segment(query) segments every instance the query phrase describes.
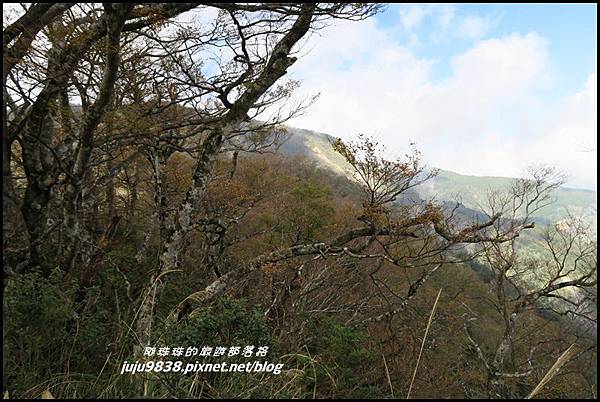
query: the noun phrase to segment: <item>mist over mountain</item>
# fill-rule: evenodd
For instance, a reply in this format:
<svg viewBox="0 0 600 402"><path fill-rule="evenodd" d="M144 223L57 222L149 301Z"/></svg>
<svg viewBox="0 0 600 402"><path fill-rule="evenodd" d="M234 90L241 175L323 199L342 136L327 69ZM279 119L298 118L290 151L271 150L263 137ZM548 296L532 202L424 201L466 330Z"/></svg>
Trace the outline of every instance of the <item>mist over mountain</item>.
<svg viewBox="0 0 600 402"><path fill-rule="evenodd" d="M443 204L459 202L463 210L476 215L481 206L485 206L487 193L491 190L497 191L508 190L514 178L502 177L465 175L450 171L440 169L438 175L413 189L404 196L414 201L417 197L423 200L434 199ZM325 133L287 126L287 139L281 145L278 150L282 154L292 156L300 155L311 159L321 166L327 168L336 173L351 177L351 168L341 155L334 151L331 146L331 142L335 137ZM555 224L566 218L570 214L589 220L595 225L597 210L597 192L592 190L561 187L553 196L553 202L533 215L539 224Z"/></svg>

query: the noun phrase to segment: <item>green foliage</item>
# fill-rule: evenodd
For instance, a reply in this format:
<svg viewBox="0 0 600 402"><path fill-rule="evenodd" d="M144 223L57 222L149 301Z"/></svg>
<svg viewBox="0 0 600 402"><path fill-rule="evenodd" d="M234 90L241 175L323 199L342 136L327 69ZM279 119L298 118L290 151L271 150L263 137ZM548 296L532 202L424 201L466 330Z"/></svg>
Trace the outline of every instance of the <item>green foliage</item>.
<svg viewBox="0 0 600 402"><path fill-rule="evenodd" d="M204 373L196 375L165 373L147 376L119 374L123 361L139 359L131 355L138 340L132 330L140 299L161 252L158 236L153 236L140 264L135 257L138 252L130 234L135 233L140 245L140 233L157 228L142 222L127 234L118 232L101 256L86 268L93 269L90 288L78 289L78 272L67 275L57 270L48 278L34 272L7 281L4 302L4 368L3 385L12 397L39 397L43 390L50 390L55 397L99 398L103 397L196 398L372 398L404 395L413 371L423 329L437 290L444 289L415 383L415 397L487 397L485 369L466 339L463 326L465 314L478 318L470 327L485 356L490 356L505 327L496 306L489 302L491 271L480 259L439 269L410 303L411 307L397 314L392 322L370 324L368 339L362 331L343 324L344 313L310 318L306 306L294 304L299 291L322 267L336 268L339 258L293 260L255 273L242 285L231 286L227 296L202 306L178 322L165 319L183 299L207 285L213 277L201 248L190 246L181 255L181 271L171 271L160 279L168 281L155 311L151 344L158 346L269 346L268 361L285 364L280 375L265 373ZM240 159L238 171L229 185L215 180L209 211L227 211L236 217L255 201L256 193L263 197L233 230L229 231L225 240L233 241L220 262L226 270L259 255L300 242L326 241L345 227L355 227L355 213L361 209L356 184L340 177L338 183L310 165L261 162L249 171L244 168L248 160ZM519 335L527 328L539 328L528 342L535 344L540 339L562 339L561 322L550 316L539 317L532 312L519 321ZM551 353L547 359L538 359L536 377L507 383L512 396L526 395L553 362ZM585 395L586 388L582 378L559 382L544 391L553 396ZM382 268L380 275L400 296L409 284L403 272ZM277 319L270 321L263 314L281 288L290 294L278 299ZM369 291L368 260L355 264L366 273L359 285ZM353 273L345 268L325 280L344 280ZM397 244L403 254L423 245L419 242ZM529 348L515 349L516 362L525 361ZM306 264L302 276L290 283L298 263ZM206 362L247 361L234 358L205 358ZM310 296L321 302L331 287L319 294L319 289ZM338 303L349 301L354 294L347 293ZM414 279L422 272L406 270ZM535 238L529 230L520 239ZM583 373L582 364L574 367L574 372ZM387 369L383 367L382 354L386 355ZM349 190L353 197L340 196ZM199 239L189 236L195 246ZM369 308L382 308L374 303Z"/></svg>
<svg viewBox="0 0 600 402"><path fill-rule="evenodd" d="M126 244L119 244L113 247L106 255L107 258L117 261L124 266L131 266L137 263L136 257L137 251L133 244Z"/></svg>
<svg viewBox="0 0 600 402"><path fill-rule="evenodd" d="M49 278L45 278L38 272L27 273L8 283L5 289L3 302L4 314L4 366L5 372L3 385L5 389L9 383L11 389L22 389L43 378L47 373L54 372L63 361L70 340L68 326L75 316L74 306L68 302L72 295L74 288L69 284L61 282L59 272L54 270Z"/></svg>
<svg viewBox="0 0 600 402"><path fill-rule="evenodd" d="M339 397L372 397L377 395L377 388L365 383L369 375L369 369L374 361L375 355L365 347L364 336L360 330L340 323L331 318L313 320L309 325L311 336L307 345L310 355L317 356L318 363L314 367L314 371L306 371L305 381L309 389L316 386L322 396Z"/></svg>
<svg viewBox="0 0 600 402"><path fill-rule="evenodd" d="M252 345L255 349L259 346L269 346L267 361L277 361L273 349L274 341L271 335L272 331L262 313L258 310L248 306L246 302L221 296L208 306L200 308L178 322L163 320L161 324L154 329L154 342L157 346L182 347L194 346L200 350L203 346L238 346L242 347ZM157 397L167 395L178 397L238 397L243 394L247 397L265 397L274 392L254 373L202 373L202 380L207 386L193 392L189 391L197 379L193 376L185 376L178 373L163 373L158 375L158 381L151 381L152 388L150 396ZM246 358L238 357L193 357L189 361L200 360L213 363L228 362L247 362ZM188 357L181 360L188 361Z"/></svg>
<svg viewBox="0 0 600 402"><path fill-rule="evenodd" d="M493 272L491 270L488 265L485 264L476 260L474 260L469 262L470 267L478 276L482 281L486 283L490 283L494 278Z"/></svg>
<svg viewBox="0 0 600 402"><path fill-rule="evenodd" d="M298 240L305 240L314 239L319 237L319 230L323 228L330 222L335 210L330 203L331 193L329 188L315 183L307 182L302 182L294 187L290 193L290 201L288 205L288 210L286 215L287 229L296 234Z"/></svg>
<svg viewBox="0 0 600 402"><path fill-rule="evenodd" d="M158 340L166 345L199 346L237 345L241 346L250 345L272 345L272 340L270 334L270 329L263 314L259 311L248 306L242 301L223 297L218 299L211 305L197 310L189 316L178 322L172 323L165 322L163 328L155 331Z"/></svg>
<svg viewBox="0 0 600 402"><path fill-rule="evenodd" d="M58 386L53 390L59 394L67 389L83 397L97 396L100 391L91 387L87 382L90 378L94 384L103 385L97 379L99 370L118 349L132 347L124 341L114 342L119 336L120 321L114 310L115 292L125 298L124 291L119 286L123 281L123 277L112 269L105 270L98 277L98 284L86 289L78 289L78 281L56 268L48 278L37 272L26 273L8 282L5 289L3 302L4 312L3 328L4 366L3 387L16 396L37 397L42 390L52 386ZM76 303L78 291L83 293L83 301Z"/></svg>

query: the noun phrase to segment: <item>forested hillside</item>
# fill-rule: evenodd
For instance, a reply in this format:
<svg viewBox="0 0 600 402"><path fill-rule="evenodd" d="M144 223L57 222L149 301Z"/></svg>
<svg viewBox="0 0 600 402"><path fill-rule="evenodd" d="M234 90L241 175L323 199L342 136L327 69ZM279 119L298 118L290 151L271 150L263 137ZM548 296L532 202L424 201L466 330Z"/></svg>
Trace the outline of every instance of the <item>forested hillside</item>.
<svg viewBox="0 0 600 402"><path fill-rule="evenodd" d="M513 183L515 178L464 175L441 169L437 169L439 173L425 184L415 189L416 195L422 199L434 198L439 201L459 202L468 208L476 210L485 205L490 191L507 191ZM288 126L286 130L286 140L276 149L284 155L302 155L317 162L322 167L352 178L351 168L341 156L332 150L330 144L336 138L328 134L311 131ZM597 193L591 190L577 189L562 186L552 193L552 201L532 215L540 222L546 224L554 224L573 215L589 220L592 224L597 215Z"/></svg>
<svg viewBox="0 0 600 402"><path fill-rule="evenodd" d="M367 135L348 141L288 128L285 122L309 108L311 100L297 105L292 96L299 83L285 77L302 59L301 44L336 20L362 21L381 11L381 4L202 3L30 3L3 30L3 394L5 398L548 398L596 398L596 237L588 219L564 215L560 225L544 225L537 219L556 194L565 194L563 177L552 167L531 168L528 176L507 181L478 206L435 196L426 189L442 187L449 174L424 165L421 151L407 143L407 152L395 157ZM524 252L519 241L535 237L541 253ZM181 22L191 15L198 17L194 24ZM457 193L472 194L458 185Z"/></svg>

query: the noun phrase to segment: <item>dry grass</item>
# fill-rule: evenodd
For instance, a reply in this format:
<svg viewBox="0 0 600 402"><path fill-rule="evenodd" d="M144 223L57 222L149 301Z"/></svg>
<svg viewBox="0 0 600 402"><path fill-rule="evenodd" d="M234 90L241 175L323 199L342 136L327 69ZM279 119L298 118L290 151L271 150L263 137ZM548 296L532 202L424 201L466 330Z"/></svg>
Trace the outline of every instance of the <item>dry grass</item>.
<svg viewBox="0 0 600 402"><path fill-rule="evenodd" d="M438 301L442 291L442 289L440 289L433 305L428 322L423 339L421 346L416 364L406 398L409 399L412 388L416 375L422 354L427 337L428 332L432 322L434 316Z"/></svg>
<svg viewBox="0 0 600 402"><path fill-rule="evenodd" d="M394 393L392 384L388 368L387 363L385 357L386 356L382 354L382 356L386 372L388 383L390 388L391 396L393 399L394 397Z"/></svg>
<svg viewBox="0 0 600 402"><path fill-rule="evenodd" d="M548 371L537 385L528 396L527 399L531 399L557 374L562 366L567 362L574 351L574 343L561 354L553 365Z"/></svg>

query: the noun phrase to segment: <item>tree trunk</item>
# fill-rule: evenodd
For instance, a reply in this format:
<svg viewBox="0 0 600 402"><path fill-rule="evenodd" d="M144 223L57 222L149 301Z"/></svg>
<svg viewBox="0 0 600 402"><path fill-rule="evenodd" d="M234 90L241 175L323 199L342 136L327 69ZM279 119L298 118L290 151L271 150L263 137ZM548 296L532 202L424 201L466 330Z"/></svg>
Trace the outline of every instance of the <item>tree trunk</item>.
<svg viewBox="0 0 600 402"><path fill-rule="evenodd" d="M165 274L180 267L179 255L184 243L185 237L192 228L192 219L195 210L204 197L209 177L213 169L216 157L227 137L234 131L239 129L240 124L246 119L248 111L252 108L257 100L281 77L286 74L288 68L295 62L297 58L289 57L292 47L308 32L315 8L315 4L303 4L301 13L291 28L273 48L272 54L263 71L256 80L238 99L223 118L221 124L215 126L213 130L203 142L199 157L193 175L192 185L186 194L184 200L170 222L171 227L168 231L168 236L165 240L158 270L150 279L148 287L144 293L136 325L136 332L141 342L134 349L134 354L139 354L142 348L149 340L153 319L154 309L159 300L165 284Z"/></svg>

